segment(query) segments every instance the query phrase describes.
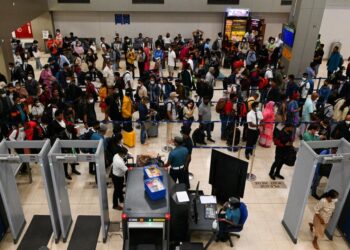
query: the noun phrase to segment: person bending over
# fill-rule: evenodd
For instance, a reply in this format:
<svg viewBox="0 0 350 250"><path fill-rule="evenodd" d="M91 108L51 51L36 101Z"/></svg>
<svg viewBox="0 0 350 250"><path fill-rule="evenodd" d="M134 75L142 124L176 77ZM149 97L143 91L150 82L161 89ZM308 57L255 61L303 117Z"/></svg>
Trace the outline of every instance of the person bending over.
<svg viewBox="0 0 350 250"><path fill-rule="evenodd" d="M314 220L313 218L313 223L309 223L310 229L310 231L314 233L314 238L312 242L315 249L319 249L318 243L317 240L324 237L324 233L328 223L335 209L335 204L338 200L339 193L335 190L332 189L327 192L323 195L322 195L321 199L316 205L314 209L315 211Z"/></svg>

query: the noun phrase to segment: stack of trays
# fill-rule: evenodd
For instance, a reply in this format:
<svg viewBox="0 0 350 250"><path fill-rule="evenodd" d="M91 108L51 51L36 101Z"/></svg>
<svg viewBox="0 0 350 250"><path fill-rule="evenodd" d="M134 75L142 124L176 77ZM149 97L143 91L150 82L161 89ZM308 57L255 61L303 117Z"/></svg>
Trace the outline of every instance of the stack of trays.
<svg viewBox="0 0 350 250"><path fill-rule="evenodd" d="M159 200L165 198L166 192L166 190L163 183L163 176L161 171L157 165L156 164L152 164L144 167L144 182L145 190L150 199L154 201Z"/></svg>

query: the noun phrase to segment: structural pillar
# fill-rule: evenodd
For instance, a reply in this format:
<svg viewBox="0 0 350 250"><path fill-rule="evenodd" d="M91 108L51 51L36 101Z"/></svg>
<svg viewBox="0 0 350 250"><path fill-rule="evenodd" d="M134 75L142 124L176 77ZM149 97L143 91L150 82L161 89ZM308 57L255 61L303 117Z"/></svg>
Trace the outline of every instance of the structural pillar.
<svg viewBox="0 0 350 250"><path fill-rule="evenodd" d="M295 28L295 36L294 43L292 48L284 45L282 53L282 62L288 74L293 74L297 77L301 77L307 67L313 60L314 53L319 32L326 4L326 0L293 0L292 7L289 18L289 25L293 25Z"/></svg>
<svg viewBox="0 0 350 250"><path fill-rule="evenodd" d="M14 61L11 44L10 42L11 36L6 36L8 37L0 37L0 72L5 75L8 82L10 82L10 76L8 67L8 63Z"/></svg>

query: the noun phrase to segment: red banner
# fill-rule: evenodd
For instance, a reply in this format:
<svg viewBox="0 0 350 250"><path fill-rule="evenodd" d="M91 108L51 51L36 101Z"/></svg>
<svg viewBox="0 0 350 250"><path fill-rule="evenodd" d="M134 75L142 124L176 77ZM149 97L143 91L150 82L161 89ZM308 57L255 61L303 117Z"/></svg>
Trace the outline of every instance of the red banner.
<svg viewBox="0 0 350 250"><path fill-rule="evenodd" d="M27 23L21 27L16 30L15 33L16 38L33 38L33 34L31 24L29 21L28 23Z"/></svg>

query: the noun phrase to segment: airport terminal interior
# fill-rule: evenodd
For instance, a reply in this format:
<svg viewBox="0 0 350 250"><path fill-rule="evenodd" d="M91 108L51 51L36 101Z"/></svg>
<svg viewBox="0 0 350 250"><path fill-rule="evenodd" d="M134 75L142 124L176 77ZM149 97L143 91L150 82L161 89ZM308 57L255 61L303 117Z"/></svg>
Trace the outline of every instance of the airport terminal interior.
<svg viewBox="0 0 350 250"><path fill-rule="evenodd" d="M64 250L110 250L114 249L133 250L235 249L246 250L350 250L350 45L347 22L350 18L350 1L344 0L58 0L5 0L1 2L0 17L0 250Z"/></svg>

